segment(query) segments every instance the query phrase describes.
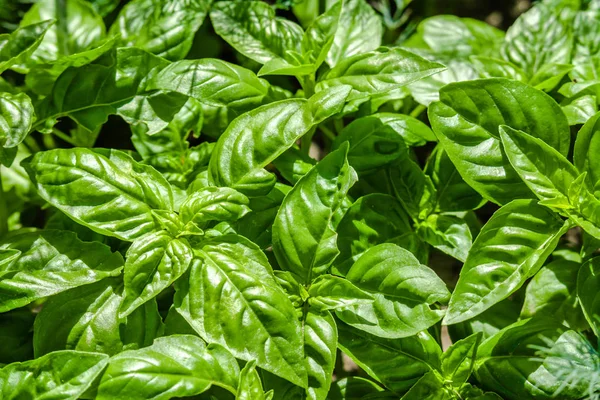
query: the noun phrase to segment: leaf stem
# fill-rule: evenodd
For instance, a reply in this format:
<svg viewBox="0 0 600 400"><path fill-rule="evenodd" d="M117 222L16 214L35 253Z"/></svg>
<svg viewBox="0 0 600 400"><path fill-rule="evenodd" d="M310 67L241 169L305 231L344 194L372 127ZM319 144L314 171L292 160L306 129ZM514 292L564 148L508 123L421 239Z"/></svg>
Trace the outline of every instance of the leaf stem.
<svg viewBox="0 0 600 400"><path fill-rule="evenodd" d="M312 143L312 139L314 135L315 131L315 128L313 128L301 138L301 150L304 154L309 155L310 148Z"/></svg>
<svg viewBox="0 0 600 400"><path fill-rule="evenodd" d="M8 216L9 218L5 195L2 184L2 179L1 166L0 169L0 239L8 232Z"/></svg>
<svg viewBox="0 0 600 400"><path fill-rule="evenodd" d="M78 147L78 145L76 141L71 137L65 133L54 127L52 129L52 133L62 140L74 146L74 147Z"/></svg>
<svg viewBox="0 0 600 400"><path fill-rule="evenodd" d="M334 132L324 125L320 125L319 128L323 134L325 134L326 137L332 141L333 141L336 139L336 135Z"/></svg>
<svg viewBox="0 0 600 400"><path fill-rule="evenodd" d="M315 94L315 75L314 73L312 74L306 75L300 79L299 80L300 83L304 92L306 98L308 98Z"/></svg>
<svg viewBox="0 0 600 400"><path fill-rule="evenodd" d="M35 139L29 135L24 140L26 146L30 149L32 153L39 152L41 151L41 149Z"/></svg>
<svg viewBox="0 0 600 400"><path fill-rule="evenodd" d="M423 105L420 104L414 108L409 115L412 117L417 117L427 108Z"/></svg>
<svg viewBox="0 0 600 400"><path fill-rule="evenodd" d="M338 134L344 129L344 123L342 119L340 118L336 119L333 120L333 121L335 129Z"/></svg>

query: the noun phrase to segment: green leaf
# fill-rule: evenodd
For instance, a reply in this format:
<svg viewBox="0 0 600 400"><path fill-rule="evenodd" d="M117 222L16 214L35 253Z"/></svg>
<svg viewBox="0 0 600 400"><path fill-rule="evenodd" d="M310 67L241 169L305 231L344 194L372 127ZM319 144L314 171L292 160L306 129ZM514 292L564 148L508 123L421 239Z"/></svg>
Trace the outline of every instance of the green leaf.
<svg viewBox="0 0 600 400"><path fill-rule="evenodd" d="M418 226L418 233L423 240L441 251L455 258L460 261L465 262L470 249L472 245L472 235L469 227L466 221L454 215L432 214Z"/></svg>
<svg viewBox="0 0 600 400"><path fill-rule="evenodd" d="M306 154L303 151L296 147L291 147L279 156L273 163L277 170L285 180L294 185L316 165L317 161Z"/></svg>
<svg viewBox="0 0 600 400"><path fill-rule="evenodd" d="M273 250L281 268L292 273L301 284L309 284L317 277L325 273L339 252L336 244L337 236L332 223L333 217L352 184L356 182L356 174L347 162L347 145L331 153L306 174L286 196L279 210L273 226Z"/></svg>
<svg viewBox="0 0 600 400"><path fill-rule="evenodd" d="M315 88L317 92L329 90L340 85L350 85L353 90L350 99L354 100L376 95L380 95L407 85L412 82L441 71L445 69L443 65L425 60L419 56L402 49L382 47L374 51L358 54L341 60L319 80Z"/></svg>
<svg viewBox="0 0 600 400"><path fill-rule="evenodd" d="M274 9L266 3L257 1L239 1L218 2L213 5L210 14L211 21L216 33L240 53L262 64L276 58L290 59L289 51L299 52L303 34L302 28L293 22L283 18L276 17Z"/></svg>
<svg viewBox="0 0 600 400"><path fill-rule="evenodd" d="M387 171L391 187L396 197L402 204L404 208L414 220L424 219L434 210L436 202L436 191L430 178L421 169L419 165L408 157L396 160Z"/></svg>
<svg viewBox="0 0 600 400"><path fill-rule="evenodd" d="M599 117L600 119L600 113L597 113L587 121L579 131L576 138L573 157L573 163L580 173L587 172L588 179L592 186L593 192L596 196L600 195L600 162L594 155L600 151L600 134L596 134L600 128Z"/></svg>
<svg viewBox="0 0 600 400"><path fill-rule="evenodd" d="M216 107L227 107L240 113L249 110L266 102L273 96L269 83L263 79L258 78L252 71L224 61L216 59L205 58L198 60L184 60L176 62L161 70L149 84L148 89L157 89L177 92L194 98L204 104Z"/></svg>
<svg viewBox="0 0 600 400"><path fill-rule="evenodd" d="M553 63L565 64L569 63L573 37L570 29L551 9L543 4L537 4L528 11L522 14L507 31L505 41L502 47L502 54L504 58L521 68L531 78L546 65Z"/></svg>
<svg viewBox="0 0 600 400"><path fill-rule="evenodd" d="M449 379L454 387L461 387L469 378L473 369L476 357L478 347L482 338L482 333L476 333L466 338L458 341L452 344L443 354L441 358L441 371L445 378Z"/></svg>
<svg viewBox="0 0 600 400"><path fill-rule="evenodd" d="M395 160L407 156L407 148L403 136L395 129L391 126L382 122L381 118L370 116L357 119L344 128L336 138L332 146L333 149L338 149L343 142L348 141L349 145L348 160L351 166L356 170L359 175L375 171L389 164Z"/></svg>
<svg viewBox="0 0 600 400"><path fill-rule="evenodd" d="M562 64L553 63L549 64L544 64L534 75L528 83L537 89L549 92L555 88L569 72L573 69L573 65L569 64Z"/></svg>
<svg viewBox="0 0 600 400"><path fill-rule="evenodd" d="M551 319L545 318L533 318L512 324L484 342L479 346L475 371L478 381L483 382L487 388L494 390L504 397L527 400L559 398L564 399L579 399L587 393L597 360L597 355L587 353L589 345L582 336ZM575 370L578 374L573 383L568 376ZM540 348L544 349L540 354Z"/></svg>
<svg viewBox="0 0 600 400"><path fill-rule="evenodd" d="M196 257L190 266L189 275L176 282L175 306L179 312L206 342L223 344L236 357L247 361L256 360L258 366L297 385L306 387L306 373L303 361L301 327L292 304L276 281L266 257L257 246L240 236L225 235L204 242L194 249Z"/></svg>
<svg viewBox="0 0 600 400"><path fill-rule="evenodd" d="M35 112L30 97L24 93L20 93L15 95L4 92L0 92L0 147L10 148L18 146L25 138L30 130L35 117Z"/></svg>
<svg viewBox="0 0 600 400"><path fill-rule="evenodd" d="M376 395L376 398L397 399L398 396L390 392L388 393L384 393L384 389L376 383L361 377L351 376L333 382L328 395L328 399L333 400L360 400L370 395Z"/></svg>
<svg viewBox="0 0 600 400"><path fill-rule="evenodd" d="M20 309L0 314L0 325L4 328L0 332L0 363L7 364L15 362L29 360L33 358L33 326L36 315L27 309Z"/></svg>
<svg viewBox="0 0 600 400"><path fill-rule="evenodd" d="M442 382L438 374L434 371L428 371L402 398L402 400L449 400L457 398L449 389L444 387L444 382Z"/></svg>
<svg viewBox="0 0 600 400"><path fill-rule="evenodd" d="M231 188L223 187L207 187L200 191L195 192L189 195L185 202L181 205L180 212L181 217L184 223L192 222L201 227L204 227L208 221L234 221L239 219L245 215L250 211L248 198L244 195Z"/></svg>
<svg viewBox="0 0 600 400"><path fill-rule="evenodd" d="M132 313L135 309L156 296L175 282L178 278L184 274L190 265L193 255L190 246L185 239L174 239L166 231L158 231L141 237L135 240L127 251L124 269L124 298L120 308L119 317L123 318Z"/></svg>
<svg viewBox="0 0 600 400"><path fill-rule="evenodd" d="M311 61L313 65L313 71L317 70L325 60L334 42L334 39L339 26L339 22L342 17L342 13L343 2L339 0L326 11L314 20L308 27L302 38L301 49L304 57Z"/></svg>
<svg viewBox="0 0 600 400"><path fill-rule="evenodd" d="M561 106L568 120L570 126L584 124L598 112L598 107L595 96L589 95L585 95L574 99L569 103Z"/></svg>
<svg viewBox="0 0 600 400"><path fill-rule="evenodd" d="M252 211L233 223L232 225L237 233L249 239L264 249L270 247L272 243L272 226L280 206L291 187L280 183L276 183L273 189L265 196L250 198L249 207Z"/></svg>
<svg viewBox="0 0 600 400"><path fill-rule="evenodd" d="M20 251L18 257L9 255L10 261L6 264L0 261L0 312L5 312L12 309L24 306L34 301L80 286L96 282L107 277L120 275L123 263L122 256L118 253L112 253L109 247L97 242L83 242L78 239L76 234L68 231L57 231L50 230L18 234L7 238L5 242L0 245L0 250L15 250Z"/></svg>
<svg viewBox="0 0 600 400"><path fill-rule="evenodd" d="M413 231L409 217L398 200L391 196L383 194L372 193L358 199L345 213L337 228L338 238L337 243L340 253L333 263L332 271L337 274L345 275L354 263L369 249L383 243L392 243L407 249L419 257L421 252L420 240Z"/></svg>
<svg viewBox="0 0 600 400"><path fill-rule="evenodd" d="M382 44L383 26L381 19L365 0L344 0L337 30L331 48L327 54L326 61L329 66L333 67L341 61L355 55L368 52L376 49Z"/></svg>
<svg viewBox="0 0 600 400"><path fill-rule="evenodd" d="M427 372L439 368L440 364L441 349L433 337L424 331L412 336L400 339L389 339L378 337L343 324L338 324L339 340L339 346L342 351L352 358L367 374L395 392L404 392L412 386Z"/></svg>
<svg viewBox="0 0 600 400"><path fill-rule="evenodd" d="M161 175L151 167L137 163L125 153L117 150L93 150L82 148L58 149L37 153L30 159L24 161L24 165L42 197L76 221L99 233L130 241L160 228L153 216L152 210L173 210L173 196L171 187Z"/></svg>
<svg viewBox="0 0 600 400"><path fill-rule="evenodd" d="M581 266L581 261L576 261L558 258L543 267L530 282L527 287L523 306L520 315L522 319L529 318L535 315L550 315L558 321L571 328L584 330L588 327L578 302L577 295L577 275Z"/></svg>
<svg viewBox="0 0 600 400"><path fill-rule="evenodd" d="M235 394L240 371L235 358L223 347L217 344L206 345L199 337L188 335L173 335L156 339L152 345L142 349L123 352L111 358L107 370L103 375L99 386L97 399L106 400L120 398L135 399L166 399L197 395L207 390L213 385L220 386Z"/></svg>
<svg viewBox="0 0 600 400"><path fill-rule="evenodd" d="M37 48L43 40L45 34L54 23L52 20L49 20L20 27L10 34L4 34L0 35L0 74L14 65L19 65L24 64L31 55Z"/></svg>
<svg viewBox="0 0 600 400"><path fill-rule="evenodd" d="M96 379L102 372L106 366L109 357L103 354L65 350L51 353L39 358L21 363L10 364L0 370L0 394L3 399L11 400L28 399L78 399Z"/></svg>
<svg viewBox="0 0 600 400"><path fill-rule="evenodd" d="M356 286L372 295L375 299L373 303L356 305L336 311L336 315L345 323L374 335L387 338L400 338L410 336L430 327L442 318L443 310L433 310L429 307L438 302L448 301L449 293L444 282L429 268L423 265L408 251L392 244L381 244L366 251L348 271L346 278Z"/></svg>
<svg viewBox="0 0 600 400"><path fill-rule="evenodd" d="M192 1L178 0L169 0L158 2L150 0L134 0L122 8L116 20L111 27L110 34L120 35L122 44L126 46L137 47L172 61L182 59L186 56L191 49L195 34L202 24L211 6L212 0L196 0Z"/></svg>
<svg viewBox="0 0 600 400"><path fill-rule="evenodd" d="M118 316L118 309L122 299L119 293L119 279L106 279L95 283L71 289L51 297L45 304L35 320L34 331L34 351L36 358L55 351L64 349L103 353L112 355L124 350L119 331L120 320Z"/></svg>
<svg viewBox="0 0 600 400"><path fill-rule="evenodd" d="M67 115L89 131L93 131L103 124L111 114L118 114L129 123L142 125L147 134L157 133L166 127L187 101L188 97L177 93L158 91L146 91L146 87L156 74L168 65L168 61L137 48L118 48L110 63L85 65L77 68L68 68L56 81L51 93L36 108L37 120L32 129L40 129L48 122Z"/></svg>
<svg viewBox="0 0 600 400"><path fill-rule="evenodd" d="M516 130L503 125L500 129L502 142L505 151L512 166L527 185L540 200L547 200L567 197L569 188L578 175L577 170L563 155L540 139L531 136L524 132Z"/></svg>
<svg viewBox="0 0 600 400"><path fill-rule="evenodd" d="M240 372L239 383L238 382L236 400L266 400L259 374L256 370L254 361L249 361Z"/></svg>
<svg viewBox="0 0 600 400"><path fill-rule="evenodd" d="M535 275L546 259L554 249L559 239L569 227L569 223L562 220L547 208L539 205L533 200L522 199L513 201L495 212L476 238L461 272L458 282L450 300L444 323L450 325L472 318L507 297L519 288L530 278Z"/></svg>
<svg viewBox="0 0 600 400"><path fill-rule="evenodd" d="M508 61L491 57L479 56L471 56L470 59L482 78L507 78L522 82L527 83L528 79L524 71L517 66Z"/></svg>
<svg viewBox="0 0 600 400"><path fill-rule="evenodd" d="M360 289L346 279L330 275L321 275L312 282L308 291L310 296L309 301L310 306L320 310L335 310L362 303L368 303L373 301L373 297L366 292Z"/></svg>
<svg viewBox="0 0 600 400"><path fill-rule="evenodd" d="M440 91L440 102L432 104L429 110L429 116L433 129L445 150L464 180L485 198L499 204L504 204L516 198L527 198L533 195L511 166L501 146L499 128L503 124L515 129L522 130L543 141L564 155L568 154L570 138L568 123L558 104L549 96L520 82L497 78L449 84ZM535 107L524 107L523 104L535 104Z"/></svg>
<svg viewBox="0 0 600 400"><path fill-rule="evenodd" d="M583 264L579 270L577 280L577 297L586 318L596 335L600 332L600 309L598 306L598 288L600 285L599 270L600 272L600 258L592 258L592 259Z"/></svg>
<svg viewBox="0 0 600 400"><path fill-rule="evenodd" d="M448 211L454 212L459 211L465 211L477 209L485 203L480 194L465 182L461 176L445 150L441 145L438 145L431 154L425 167L425 173L430 177L433 184L436 189L436 204L435 211L439 211L443 212Z"/></svg>
<svg viewBox="0 0 600 400"><path fill-rule="evenodd" d="M350 91L349 86L341 86L334 89L319 93L307 100L297 99L285 100L263 106L242 115L232 122L217 143L209 165L209 179L218 186L228 186L252 197L268 194L276 180L274 175L263 169L315 126L327 118L340 112Z"/></svg>
<svg viewBox="0 0 600 400"><path fill-rule="evenodd" d="M309 309L303 320L304 346L304 354L308 378L308 387L306 392L308 400L325 400L329 391L335 366L338 340L338 334L336 322L329 311L319 312Z"/></svg>
<svg viewBox="0 0 600 400"><path fill-rule="evenodd" d="M488 309L474 317L460 323L448 326L449 335L453 341L461 340L475 333L481 332L484 340L492 336L505 327L519 320L519 310L522 305L519 299L513 299L509 298L497 303Z"/></svg>
<svg viewBox="0 0 600 400"><path fill-rule="evenodd" d="M28 68L34 68L36 64L51 62L65 56L85 51L98 44L105 37L105 28L103 20L94 10L88 2L81 0L65 0L66 8L58 13L56 7L56 2L52 0L42 0L33 5L23 17L20 23L20 27L25 27L32 24L53 19L62 19L48 29L35 50L25 61L26 67L20 67L21 72L27 72Z"/></svg>

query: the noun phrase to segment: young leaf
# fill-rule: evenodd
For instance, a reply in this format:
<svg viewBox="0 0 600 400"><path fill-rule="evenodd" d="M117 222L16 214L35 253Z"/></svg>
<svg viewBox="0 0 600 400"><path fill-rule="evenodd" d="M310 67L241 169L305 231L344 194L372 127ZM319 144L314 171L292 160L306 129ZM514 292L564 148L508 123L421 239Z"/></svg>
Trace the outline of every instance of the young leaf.
<svg viewBox="0 0 600 400"><path fill-rule="evenodd" d="M414 220L426 218L434 209L436 201L436 191L429 176L425 175L417 163L406 157L395 161L386 171L392 190L396 197L402 204L404 208Z"/></svg>
<svg viewBox="0 0 600 400"><path fill-rule="evenodd" d="M352 358L367 374L395 392L404 392L412 386L427 372L439 368L440 364L441 349L433 337L424 331L412 336L400 339L388 339L375 336L357 329L352 328L344 324L338 324L339 338L339 346L342 351Z"/></svg>
<svg viewBox="0 0 600 400"><path fill-rule="evenodd" d="M174 302L178 311L206 342L223 344L236 357L247 361L256 360L258 366L299 386L306 387L306 371L303 358L301 328L294 307L274 278L271 268L265 256L258 247L240 236L232 235L225 235L204 242L194 250L196 257L192 263L188 274L176 282L176 294ZM252 336L240 335L240 332L253 332Z"/></svg>
<svg viewBox="0 0 600 400"><path fill-rule="evenodd" d="M126 154L117 150L93 150L81 148L73 149L57 149L38 153L23 163L40 194L43 198L73 219L99 233L129 241L160 228L151 211L156 210L172 211L173 207L173 196L171 187L161 175L151 167L139 164Z"/></svg>
<svg viewBox="0 0 600 400"><path fill-rule="evenodd" d="M351 186L357 179L356 174L347 161L347 145L331 153L305 175L286 196L279 210L273 226L273 250L281 268L292 273L301 284L309 284L317 277L325 273L339 252L336 244L337 235L332 224L332 219Z"/></svg>
<svg viewBox="0 0 600 400"><path fill-rule="evenodd" d="M152 399L156 400L197 395L209 389L213 384L224 388L232 393L236 393L239 373L239 367L234 357L223 347L217 344L206 345L199 337L188 335L173 335L167 337L159 338L150 346L142 349L123 352L111 358L107 369L99 385L97 399L104 400L123 398L135 400Z"/></svg>
<svg viewBox="0 0 600 400"><path fill-rule="evenodd" d="M0 35L0 74L14 65L24 64L27 60L40 44L49 28L55 23L51 20L48 20L20 27L10 34L4 34Z"/></svg>
<svg viewBox="0 0 600 400"><path fill-rule="evenodd" d="M111 27L110 34L120 35L121 41L123 45L141 48L147 51L169 60L176 60L183 59L188 53L192 45L196 31L200 28L211 6L212 0L197 0L193 1L177 0L169 0L158 2L147 0L135 0L128 3L121 10L116 20Z"/></svg>
<svg viewBox="0 0 600 400"><path fill-rule="evenodd" d="M174 239L166 231L158 231L141 237L134 241L127 251L124 269L124 296L119 315L123 319L141 305L158 295L185 273L189 266L193 257L192 250L185 239Z"/></svg>
<svg viewBox="0 0 600 400"><path fill-rule="evenodd" d="M180 213L183 223L187 223L192 222L201 227L204 227L208 221L235 221L247 214L250 210L248 206L249 202L247 197L233 189L225 187L207 187L200 191L195 192L189 195L180 208Z"/></svg>
<svg viewBox="0 0 600 400"><path fill-rule="evenodd" d="M234 120L219 140L212 155L209 167L209 179L218 186L228 186L252 197L268 194L275 182L275 176L263 169L315 126L327 118L340 112L350 91L349 86L341 86L334 89L316 94L307 100L295 99L286 100L266 105L246 113Z"/></svg>
<svg viewBox="0 0 600 400"><path fill-rule="evenodd" d="M27 398L32 399L77 399L88 389L105 368L109 357L103 354L65 350L51 353L39 358L21 363L14 363L0 369L0 395L3 399L14 400Z"/></svg>
<svg viewBox="0 0 600 400"><path fill-rule="evenodd" d="M444 387L444 383L440 378L439 374L434 371L429 371L420 378L415 384L402 398L402 400L450 400L456 398L448 388Z"/></svg>
<svg viewBox="0 0 600 400"><path fill-rule="evenodd" d="M374 50L381 45L383 33L383 25L380 18L365 0L345 0L343 3L337 30L330 50L327 55L326 60L330 67L334 67L339 62L352 56Z"/></svg>
<svg viewBox="0 0 600 400"><path fill-rule="evenodd" d="M478 347L482 338L482 334L478 332L466 338L453 343L443 354L441 358L441 371L445 378L449 379L454 387L461 387L469 378L474 367Z"/></svg>
<svg viewBox="0 0 600 400"><path fill-rule="evenodd" d="M338 238L337 243L340 253L333 263L332 271L337 274L346 275L351 266L360 258L362 254L371 248L383 243L393 243L410 251L417 256L422 255L420 240L413 231L409 217L398 200L391 196L383 194L372 193L357 200L345 213L337 228Z"/></svg>
<svg viewBox="0 0 600 400"><path fill-rule="evenodd" d="M255 367L256 363L253 361L249 361L240 372L239 381L237 388L236 400L266 400L266 398L259 375Z"/></svg>
<svg viewBox="0 0 600 400"><path fill-rule="evenodd" d="M343 1L338 1L311 23L306 30L303 36L301 46L302 52L305 57L312 62L314 72L318 69L325 60L333 44L341 16Z"/></svg>
<svg viewBox="0 0 600 400"><path fill-rule="evenodd" d="M449 325L464 321L477 315L507 297L523 285L525 281L535 275L546 259L554 249L559 239L569 227L569 222L564 222L548 209L532 200L521 199L509 203L496 212L484 226L472 246L459 278L458 282L450 300L444 323ZM503 257L498 257L500 251Z"/></svg>
<svg viewBox="0 0 600 400"><path fill-rule="evenodd" d="M111 252L109 247L97 242L81 242L73 232L49 230L18 234L6 239L4 243L0 245L0 249L7 250L19 250L18 256L9 256L10 260L6 265L0 260L0 312L5 312L9 310L24 306L34 301L80 286L90 284L111 276L116 276L120 274L123 264L123 259L120 254Z"/></svg>
<svg viewBox="0 0 600 400"><path fill-rule="evenodd" d="M280 58L285 60L290 58L289 51L299 53L303 34L302 28L293 22L283 18L276 17L274 9L266 3L258 1L238 1L218 2L213 5L210 14L211 21L216 33L238 51L244 55L262 64L274 59Z"/></svg>
<svg viewBox="0 0 600 400"><path fill-rule="evenodd" d="M503 146L512 166L531 190L541 200L547 200L567 197L569 188L578 175L576 168L559 152L541 140L533 137L524 132L513 129L507 126L501 126L500 131Z"/></svg>
<svg viewBox="0 0 600 400"><path fill-rule="evenodd" d="M392 244L381 244L366 251L348 271L346 278L356 286L372 295L375 299L373 303L359 304L336 311L336 315L345 323L374 335L387 338L401 338L413 335L433 325L443 317L443 311L429 308L435 303L448 301L449 293L444 282L429 268L423 265L408 251Z"/></svg>
<svg viewBox="0 0 600 400"><path fill-rule="evenodd" d="M429 116L433 129L450 158L465 181L485 198L499 204L504 204L516 198L526 198L534 196L511 166L500 144L499 125L507 125L514 129L523 130L533 136L541 139L564 155L568 154L570 138L567 120L557 103L547 95L522 83L498 78L451 84L440 90L440 102L432 104L429 110ZM522 108L525 103L537 105L533 108Z"/></svg>

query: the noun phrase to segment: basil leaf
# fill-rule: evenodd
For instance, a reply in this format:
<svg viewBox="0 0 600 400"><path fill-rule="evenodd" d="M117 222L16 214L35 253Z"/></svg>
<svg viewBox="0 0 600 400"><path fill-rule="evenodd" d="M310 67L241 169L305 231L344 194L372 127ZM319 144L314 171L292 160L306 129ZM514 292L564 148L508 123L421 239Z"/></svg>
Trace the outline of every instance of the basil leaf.
<svg viewBox="0 0 600 400"><path fill-rule="evenodd" d="M462 219L453 215L435 214L431 214L426 220L419 224L418 231L419 235L425 241L439 250L465 263L465 261L472 245L472 235L468 224Z"/></svg>
<svg viewBox="0 0 600 400"><path fill-rule="evenodd" d="M577 279L577 296L580 305L587 320L596 335L600 331L600 311L598 310L596 296L597 298L597 289L599 284L598 273L600 259L596 258L593 258L582 265L579 271Z"/></svg>
<svg viewBox="0 0 600 400"><path fill-rule="evenodd" d="M597 113L587 121L579 131L576 138L573 157L573 162L580 173L586 172L594 194L600 195L600 164L593 155L600 149L600 135L596 134L598 130L598 120L600 117L600 113Z"/></svg>
<svg viewBox="0 0 600 400"><path fill-rule="evenodd" d="M395 392L405 392L418 381L428 371L438 369L440 365L441 350L434 338L424 331L412 336L400 339L388 339L375 336L357 329L352 328L344 324L338 324L339 338L339 346L342 351L352 358L367 374Z"/></svg>
<svg viewBox="0 0 600 400"><path fill-rule="evenodd" d="M268 4L258 1L242 1L238 0L229 2L217 2L212 8L210 14L211 21L216 33L238 51L247 57L263 64L273 59L281 58L290 59L289 51L299 52L303 34L302 28L296 24L286 19L276 17L274 10Z"/></svg>
<svg viewBox="0 0 600 400"><path fill-rule="evenodd" d="M557 103L546 94L519 82L497 78L450 84L440 91L440 102L432 104L429 110L429 116L433 129L450 158L465 181L485 198L499 204L504 204L516 198L526 198L531 197L530 191L518 176L508 161L506 155L500 145L499 125L507 125L514 129L522 130L544 141L564 155L568 153L570 138L568 123ZM523 103L537 104L535 108L522 108Z"/></svg>
<svg viewBox="0 0 600 400"><path fill-rule="evenodd" d="M4 327L0 334L0 363L10 364L10 363L29 360L33 358L33 326L36 315L31 312L27 309L20 309L0 314L0 324Z"/></svg>
<svg viewBox="0 0 600 400"><path fill-rule="evenodd" d="M482 333L476 333L466 338L458 341L452 344L443 354L441 358L441 369L442 373L447 379L451 380L453 386L460 387L465 383L470 376L474 366L478 347L482 338Z"/></svg>
<svg viewBox="0 0 600 400"><path fill-rule="evenodd" d="M37 153L31 158L25 161L24 165L43 198L78 222L99 233L129 241L160 228L151 210L164 210L169 211L173 209L173 196L171 187L161 175L151 167L139 164L124 153L117 150L107 150L97 151L81 148L74 149L58 149Z"/></svg>
<svg viewBox="0 0 600 400"><path fill-rule="evenodd" d="M27 60L40 44L49 28L55 23L51 20L47 20L39 23L34 23L20 27L10 34L4 34L0 35L0 74L14 65L24 64Z"/></svg>
<svg viewBox="0 0 600 400"><path fill-rule="evenodd" d="M120 274L123 263L122 255L111 252L110 248L98 242L81 242L73 232L48 230L18 234L8 238L0 246L1 250L18 250L18 256L13 252L7 264L0 262L0 312L5 312L12 309L24 306L34 301L80 286L90 284L111 276L116 276Z"/></svg>
<svg viewBox="0 0 600 400"><path fill-rule="evenodd" d="M224 388L232 393L236 393L239 373L239 368L235 359L225 348L217 344L206 345L199 337L188 335L173 335L156 339L152 345L142 349L123 352L111 358L99 386L97 400L121 398L136 399L169 399L173 397L192 396L204 392L214 384Z"/></svg>
<svg viewBox="0 0 600 400"><path fill-rule="evenodd" d="M0 146L7 148L15 147L23 141L29 132L35 117L35 112L30 97L23 93L14 95L9 93L1 92L0 95Z"/></svg>
<svg viewBox="0 0 600 400"><path fill-rule="evenodd" d="M193 328L208 342L222 344L236 357L247 360L256 360L258 366L299 386L306 387L306 372L303 362L301 328L292 304L275 280L270 266L265 256L257 247L240 236L226 235L204 242L194 249L196 256L189 270L189 274L176 282L176 296L174 302L177 309ZM238 333L249 330L254 334L250 337L244 337ZM232 306L217 307L219 304Z"/></svg>
<svg viewBox="0 0 600 400"><path fill-rule="evenodd" d="M336 315L347 324L374 335L386 338L401 338L413 335L433 325L443 317L443 311L433 310L429 307L437 302L448 301L449 293L443 281L436 275L434 271L423 265L408 251L392 244L381 244L366 251L348 271L346 278L356 286L372 295L375 299L373 303L356 305L336 311Z"/></svg>
<svg viewBox="0 0 600 400"><path fill-rule="evenodd" d="M325 60L334 42L334 39L339 26L339 22L342 17L342 10L343 2L339 0L310 24L303 36L301 46L303 56L312 62L314 72L318 69Z"/></svg>
<svg viewBox="0 0 600 400"><path fill-rule="evenodd" d="M316 400L324 400L328 398L328 394L336 361L336 356L338 340L338 334L336 322L329 311L319 312L309 309L303 319L304 347L305 360L308 377L307 399Z"/></svg>
<svg viewBox="0 0 600 400"><path fill-rule="evenodd" d="M214 187L208 187L202 190L192 193L181 206L180 213L182 219L184 223L192 222L203 228L208 221L235 221L247 214L250 210L248 206L249 202L247 197L233 189L224 187L220 188Z"/></svg>
<svg viewBox="0 0 600 400"><path fill-rule="evenodd" d="M77 399L85 392L100 375L105 368L109 357L103 354L65 350L51 353L36 359L21 363L10 364L0 370L0 394L4 399L13 400L25 398L54 398Z"/></svg>
<svg viewBox="0 0 600 400"><path fill-rule="evenodd" d="M321 275L312 282L308 291L310 296L308 300L309 304L316 309L323 310L334 310L344 308L356 304L373 302L373 296L355 286L349 281L345 279L331 275Z"/></svg>
<svg viewBox="0 0 600 400"><path fill-rule="evenodd" d="M317 277L325 273L339 252L336 245L337 236L332 223L332 218L352 184L357 180L355 171L349 166L347 159L347 145L331 153L306 174L286 196L279 210L273 226L273 250L281 268L292 273L300 283L309 284Z"/></svg>
<svg viewBox="0 0 600 400"><path fill-rule="evenodd" d="M267 398L264 393L259 374L256 370L254 361L249 361L241 371L240 374L238 386L238 391L236 396L236 400L266 400Z"/></svg>
<svg viewBox="0 0 600 400"><path fill-rule="evenodd" d="M535 201L522 199L509 203L496 212L485 225L475 240L463 267L456 287L452 295L444 321L445 324L454 324L476 316L493 305L506 298L524 284L526 280L535 275L546 259L554 249L559 239L569 227L569 222L564 222L547 208L539 205ZM510 252L504 253L502 259L497 259L498 251L510 250Z"/></svg>
<svg viewBox="0 0 600 400"><path fill-rule="evenodd" d="M185 273L190 265L193 256L191 248L185 239L175 239L163 230L140 237L134 241L127 251L123 278L125 286L123 302L120 307L120 317L124 318L130 314L137 308L161 293Z"/></svg>
<svg viewBox="0 0 600 400"><path fill-rule="evenodd" d="M341 86L335 89L313 95L309 100L294 99L286 100L263 106L242 115L230 124L227 130L220 138L213 153L209 167L209 179L218 186L228 186L252 197L268 194L275 182L275 177L263 169L315 126L327 118L340 112L350 91L349 86Z"/></svg>
<svg viewBox="0 0 600 400"><path fill-rule="evenodd" d="M195 34L202 24L211 6L212 0L196 0L191 2L182 0L169 0L158 2L147 0L134 0L122 8L116 20L111 27L110 34L120 35L122 45L135 46L169 60L176 60L183 59L190 51Z"/></svg>
<svg viewBox="0 0 600 400"><path fill-rule="evenodd" d="M436 191L429 176L425 175L418 164L407 157L396 161L387 171L391 187L396 197L402 204L404 208L413 219L424 219L432 212L435 206Z"/></svg>
<svg viewBox="0 0 600 400"><path fill-rule="evenodd" d="M337 30L330 50L327 55L326 60L330 67L333 67L341 61L349 57L374 50L382 44L383 26L380 18L365 0L345 0L343 3Z"/></svg>

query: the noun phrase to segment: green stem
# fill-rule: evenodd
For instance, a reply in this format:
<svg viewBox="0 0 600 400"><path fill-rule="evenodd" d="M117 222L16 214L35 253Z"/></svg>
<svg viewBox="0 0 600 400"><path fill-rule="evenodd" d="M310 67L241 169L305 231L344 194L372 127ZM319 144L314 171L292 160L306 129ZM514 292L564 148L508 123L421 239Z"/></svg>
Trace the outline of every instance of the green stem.
<svg viewBox="0 0 600 400"><path fill-rule="evenodd" d="M57 38L57 42L59 54L66 55L68 54L68 37L67 14L67 9L66 0L55 0L55 15L57 27L56 32Z"/></svg>
<svg viewBox="0 0 600 400"><path fill-rule="evenodd" d="M75 140L65 133L54 127L52 129L52 133L59 138L64 141L76 147L78 146L78 145Z"/></svg>
<svg viewBox="0 0 600 400"><path fill-rule="evenodd" d="M344 129L344 123L342 119L340 117L339 119L335 119L333 120L335 129L338 134Z"/></svg>
<svg viewBox="0 0 600 400"><path fill-rule="evenodd" d="M423 105L419 105L413 109L410 114L411 117L417 117L427 108Z"/></svg>
<svg viewBox="0 0 600 400"><path fill-rule="evenodd" d="M323 134L325 134L326 137L332 141L334 141L336 137L336 134L331 130L325 126L324 125L320 125L319 128Z"/></svg>
<svg viewBox="0 0 600 400"><path fill-rule="evenodd" d="M29 136L27 136L24 141L26 146L30 149L32 153L39 152L41 151L41 149L36 141L33 137Z"/></svg>
<svg viewBox="0 0 600 400"><path fill-rule="evenodd" d="M308 98L315 94L315 90L315 73L308 75L305 76L301 79L299 81L301 85L304 92L306 98Z"/></svg>
<svg viewBox="0 0 600 400"><path fill-rule="evenodd" d="M2 185L2 181L1 168L0 169L0 239L8 232L8 216L9 218L8 212L5 195Z"/></svg>
<svg viewBox="0 0 600 400"><path fill-rule="evenodd" d="M312 139L314 135L315 131L315 129L313 128L301 138L301 150L304 154L309 155L310 148L312 143Z"/></svg>

